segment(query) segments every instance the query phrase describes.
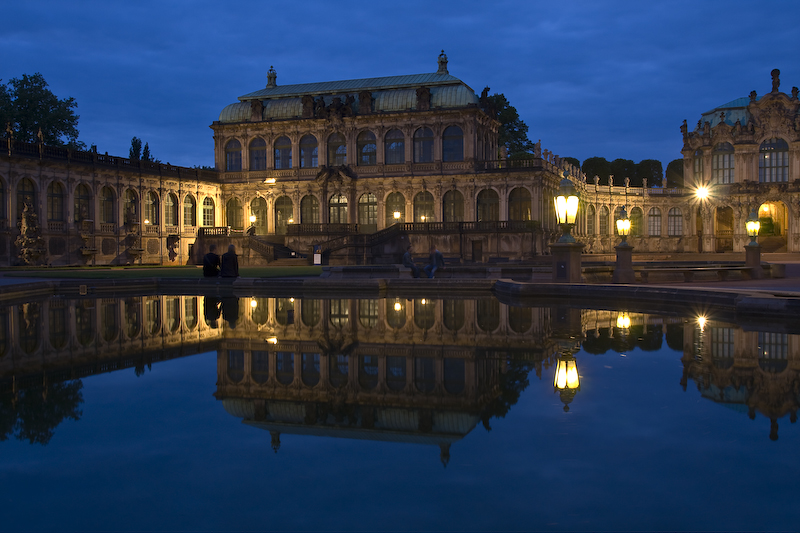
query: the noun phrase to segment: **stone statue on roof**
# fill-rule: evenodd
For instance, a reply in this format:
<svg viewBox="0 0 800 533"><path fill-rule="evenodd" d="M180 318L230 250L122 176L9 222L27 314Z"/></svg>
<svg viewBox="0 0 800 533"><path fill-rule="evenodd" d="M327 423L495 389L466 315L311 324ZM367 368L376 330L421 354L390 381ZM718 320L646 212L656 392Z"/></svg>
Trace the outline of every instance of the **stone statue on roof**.
<svg viewBox="0 0 800 533"><path fill-rule="evenodd" d="M778 92L780 84L779 76L780 74L780 70L778 69L774 69L771 71L772 81L772 92Z"/></svg>

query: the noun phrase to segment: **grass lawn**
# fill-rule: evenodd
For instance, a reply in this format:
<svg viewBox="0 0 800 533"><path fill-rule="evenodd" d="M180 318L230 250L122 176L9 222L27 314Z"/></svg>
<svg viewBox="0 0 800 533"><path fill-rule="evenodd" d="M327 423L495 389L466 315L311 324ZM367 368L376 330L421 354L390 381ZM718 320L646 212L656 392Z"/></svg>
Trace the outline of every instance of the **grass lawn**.
<svg viewBox="0 0 800 533"><path fill-rule="evenodd" d="M150 266L141 267L66 267L62 268L42 267L14 267L0 269L0 275L7 277L79 279L138 279L161 278L202 278L202 269L198 266L180 266L172 267ZM319 276L323 269L318 266L259 266L257 267L240 267L240 276L251 278L271 278L280 277Z"/></svg>

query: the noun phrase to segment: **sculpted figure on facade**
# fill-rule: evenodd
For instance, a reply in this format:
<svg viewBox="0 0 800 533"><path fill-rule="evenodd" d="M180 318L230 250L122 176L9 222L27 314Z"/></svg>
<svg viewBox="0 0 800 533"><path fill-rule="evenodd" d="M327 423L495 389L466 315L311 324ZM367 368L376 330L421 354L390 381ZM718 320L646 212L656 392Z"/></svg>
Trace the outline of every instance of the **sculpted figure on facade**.
<svg viewBox="0 0 800 533"><path fill-rule="evenodd" d="M430 110L431 106L431 92L428 87L422 86L424 87L419 87L416 91L417 102L416 103L416 109L419 111L426 111Z"/></svg>
<svg viewBox="0 0 800 533"><path fill-rule="evenodd" d="M371 91L361 91L359 94L359 101L358 112L360 115L364 115L371 114L373 110L373 97Z"/></svg>
<svg viewBox="0 0 800 533"><path fill-rule="evenodd" d="M314 100L313 96L309 95L304 95L301 100L302 104L302 118L306 119L314 117Z"/></svg>

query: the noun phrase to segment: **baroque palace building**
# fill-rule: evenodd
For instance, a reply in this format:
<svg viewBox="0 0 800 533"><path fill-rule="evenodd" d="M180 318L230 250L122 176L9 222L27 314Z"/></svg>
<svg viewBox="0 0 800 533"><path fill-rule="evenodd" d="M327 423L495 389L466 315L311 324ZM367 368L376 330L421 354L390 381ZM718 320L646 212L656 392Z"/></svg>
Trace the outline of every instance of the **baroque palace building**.
<svg viewBox="0 0 800 533"><path fill-rule="evenodd" d="M198 262L210 242L237 244L245 264L263 263L290 253L308 254L316 246L330 263L396 263L410 242L420 256L435 244L447 257L467 262L527 260L549 252L548 244L558 236L552 200L564 175L571 177L581 196L580 218L573 234L585 245L584 254L609 254L619 241L614 224L624 206L633 224L629 241L643 258L685 252L740 251L747 240L743 224L751 209L757 208L763 226L759 240L766 251L800 251L800 128L797 87L788 95L779 91L779 71L773 71L772 92L759 98L755 92L703 114L694 132L682 125L685 187L667 189L663 183L630 188L627 177L588 177L537 143L531 159L509 160L498 142L499 126L486 89L480 94L449 73L444 52L434 73L280 86L271 67L265 88L244 95L224 109L213 124L216 170L199 170L15 141L10 135L0 158L0 265L17 263L19 226L25 204L38 215L41 231L40 264L182 264ZM705 199L696 194L701 187L711 192Z"/></svg>

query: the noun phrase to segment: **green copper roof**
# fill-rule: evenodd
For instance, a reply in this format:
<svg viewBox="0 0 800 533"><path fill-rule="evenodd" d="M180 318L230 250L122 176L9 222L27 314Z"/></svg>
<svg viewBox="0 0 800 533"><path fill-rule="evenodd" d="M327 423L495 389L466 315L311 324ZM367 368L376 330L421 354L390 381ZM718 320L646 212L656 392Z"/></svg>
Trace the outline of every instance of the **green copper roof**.
<svg viewBox="0 0 800 533"><path fill-rule="evenodd" d="M239 97L240 101L289 97L297 97L305 95L336 94L342 94L367 90L371 91L417 87L461 84L466 86L461 80L448 74L438 73L420 74L323 82L269 87Z"/></svg>
<svg viewBox="0 0 800 533"><path fill-rule="evenodd" d="M431 108L449 109L478 105L479 101L472 89L458 79L448 75L431 74L426 76L435 76L452 80L438 85L426 84L431 93ZM417 104L416 89L423 84L412 84L408 87L388 85L379 90L367 89L365 84L361 90L370 90L374 101L374 112L401 112L409 110L416 110ZM317 98L322 97L329 106L334 97L331 93L320 90L316 92L287 94L262 99L263 107L262 120L296 119L302 117L302 99L298 94L312 94ZM251 100L259 99L255 97L245 101L241 96L240 101L226 106L220 114L219 122L224 123L247 122L251 116ZM318 83L292 87L320 87L330 85L327 83ZM359 104L358 92L340 93L339 98L344 94L350 94L355 97L355 107ZM387 80L400 78L411 79L410 75L390 78L372 78L380 80ZM265 89L265 91L278 91L280 87L273 89ZM345 82L330 82L331 85Z"/></svg>

